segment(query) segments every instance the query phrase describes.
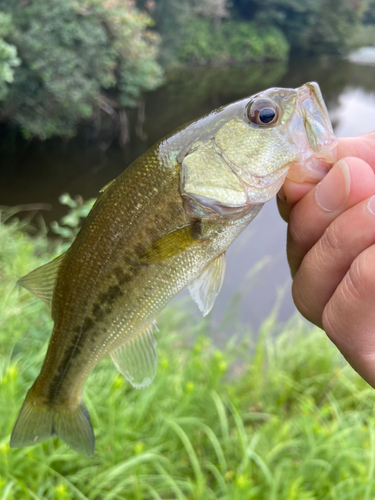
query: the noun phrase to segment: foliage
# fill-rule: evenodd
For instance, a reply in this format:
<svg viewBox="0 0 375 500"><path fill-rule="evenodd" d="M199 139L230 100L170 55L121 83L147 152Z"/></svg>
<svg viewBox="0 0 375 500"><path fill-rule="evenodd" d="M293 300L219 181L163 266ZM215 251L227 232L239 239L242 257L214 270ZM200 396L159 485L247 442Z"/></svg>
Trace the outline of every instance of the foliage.
<svg viewBox="0 0 375 500"><path fill-rule="evenodd" d="M278 26L283 31L294 50L320 54L343 52L347 49L347 45L350 34L358 28L363 12L367 4L367 0L356 1L352 0L309 0L302 2L298 0L234 0L234 5L241 15L250 19L254 19L257 23L263 25L265 30L271 24Z"/></svg>
<svg viewBox="0 0 375 500"><path fill-rule="evenodd" d="M222 19L230 17L229 7L230 7L228 0L204 0L196 3L194 10L196 14L201 14L203 17L214 20L214 25L216 26L220 25Z"/></svg>
<svg viewBox="0 0 375 500"><path fill-rule="evenodd" d="M319 54L342 53L363 43L373 44L374 0L368 0L246 0L54 0L46 1L0 0L0 121L12 121L20 128L25 139L36 137L43 139L56 135L70 137L76 134L77 124L85 120L91 120L95 132L101 127L114 128L123 144L129 139L128 122L125 108L140 106L142 93L157 87L162 82L162 70L157 60L159 43L161 39L161 62L166 66L197 65L216 65L237 62L244 64L258 61L287 60L289 49Z"/></svg>
<svg viewBox="0 0 375 500"><path fill-rule="evenodd" d="M155 22L155 27L161 36L161 49L160 54L162 63L165 65L175 64L177 62L177 54L180 46L185 37L185 28L187 23L196 17L194 11L194 2L191 0L159 0L155 1L143 0L137 0L137 5L142 9L148 9L150 14Z"/></svg>
<svg viewBox="0 0 375 500"><path fill-rule="evenodd" d="M231 3L226 0L159 0L154 6L151 13L156 23L156 28L162 36L162 58L166 64L171 66L182 63L220 63L283 59L287 57L289 49L288 43L282 33L273 26L268 26L266 30L260 29L253 23L248 23L234 18ZM148 2L144 0L138 0L138 4L142 7L147 7Z"/></svg>
<svg viewBox="0 0 375 500"><path fill-rule="evenodd" d="M51 224L51 230L63 240L64 244L63 249L67 248L77 235L82 222L87 216L96 201L95 199L84 201L79 195L74 199L67 193L65 193L58 198L61 204L69 207L68 213L58 222L54 220Z"/></svg>
<svg viewBox="0 0 375 500"><path fill-rule="evenodd" d="M362 19L362 23L360 27L351 35L350 40L350 48L360 48L366 46L375 46L375 1L371 0L368 4L363 14Z"/></svg>
<svg viewBox="0 0 375 500"><path fill-rule="evenodd" d="M11 119L23 128L24 136L37 136L44 138L54 135L73 136L78 121L93 116L100 108L112 115L123 106L135 106L142 92L156 87L161 82L161 70L156 61L158 36L147 29L153 23L148 16L137 11L130 0L67 0L63 2L59 0L24 2L17 0L3 2L2 8L12 19L14 27L6 36L6 40L16 48L22 64L14 71L14 80L9 87L1 112L2 118Z"/></svg>
<svg viewBox="0 0 375 500"><path fill-rule="evenodd" d="M0 12L0 100L5 98L7 91L7 84L13 83L14 75L14 68L19 65L20 61L17 57L17 52L16 47L4 41L4 37L12 30L11 16Z"/></svg>
<svg viewBox="0 0 375 500"><path fill-rule="evenodd" d="M149 388L141 391L133 390L115 370L109 358L103 361L89 378L85 392L85 398L97 434L97 451L91 460L72 452L57 438L31 448L9 449L9 436L21 403L41 364L52 323L45 305L25 291L15 287L15 279L57 254L44 235L30 235L14 220L0 226L0 364L2 388L0 395L0 494L3 499L86 500L159 500L163 498L185 500L263 500L372 499L375 494L375 427L374 392L342 359L320 330L308 328L298 317L285 326L276 338L275 332L281 329L270 320L263 325L257 342L249 354L250 337L241 341L233 337L221 350L205 335L209 325L201 320L194 322L189 311L177 305L164 311L159 320L160 332L158 336L159 366L157 377Z"/></svg>
<svg viewBox="0 0 375 500"><path fill-rule="evenodd" d="M375 1L373 0L369 2L363 14L362 22L366 25L369 24L375 24Z"/></svg>
<svg viewBox="0 0 375 500"><path fill-rule="evenodd" d="M145 0L138 0L138 4L144 8L151 4L150 12L156 23L156 28L162 36L162 56L168 64L190 61L197 61L204 63L208 61L225 62L229 59L244 60L241 56L245 51L248 57L254 53L255 59L278 59L286 56L288 52L286 39L294 52L299 51L321 54L345 52L350 46L350 38L360 26L360 22L371 22L374 4L368 0L308 0L304 2L297 0L234 0L230 3L224 0L160 0L156 3ZM270 54L266 47L262 47L263 43L271 45ZM227 25L223 31L214 29ZM230 48L225 47L226 35ZM225 18L230 18L228 24ZM283 37L277 29L282 31Z"/></svg>
<svg viewBox="0 0 375 500"><path fill-rule="evenodd" d="M280 29L270 26L267 31L259 30L255 23L228 21L215 28L210 20L202 19L196 19L188 24L186 28L186 36L179 53L179 60L184 62L205 64L215 62L235 62L239 63L252 61L273 60L282 60L288 57L289 45Z"/></svg>
<svg viewBox="0 0 375 500"><path fill-rule="evenodd" d="M367 24L361 25L359 29L350 37L349 43L349 47L353 49L369 46L375 46L375 23L373 24Z"/></svg>

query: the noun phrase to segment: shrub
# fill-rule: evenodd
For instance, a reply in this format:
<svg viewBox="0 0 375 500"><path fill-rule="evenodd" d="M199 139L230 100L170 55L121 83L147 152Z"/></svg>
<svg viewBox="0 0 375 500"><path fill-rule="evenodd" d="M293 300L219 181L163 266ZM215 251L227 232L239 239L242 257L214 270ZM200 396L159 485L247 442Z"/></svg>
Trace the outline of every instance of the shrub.
<svg viewBox="0 0 375 500"><path fill-rule="evenodd" d="M186 63L212 64L234 62L238 63L263 61L268 60L283 60L287 58L289 50L289 45L281 31L277 28L270 26L264 29L251 22L244 22L226 21L216 28L210 20L198 18L191 21L185 28L186 34L179 53L179 60Z"/></svg>

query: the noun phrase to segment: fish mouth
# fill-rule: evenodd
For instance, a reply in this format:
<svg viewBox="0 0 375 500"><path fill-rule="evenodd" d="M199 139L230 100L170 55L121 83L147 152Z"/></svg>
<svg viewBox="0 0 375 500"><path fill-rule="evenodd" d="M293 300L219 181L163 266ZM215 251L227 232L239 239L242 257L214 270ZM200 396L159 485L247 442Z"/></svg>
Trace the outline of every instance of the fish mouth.
<svg viewBox="0 0 375 500"><path fill-rule="evenodd" d="M315 182L321 180L326 174L336 160L336 153L337 139L333 132L327 109L322 96L319 85L315 82L308 82L297 89L296 113L290 124L292 136L300 152L300 159L292 165L288 173L287 177L298 182L310 181Z"/></svg>
<svg viewBox="0 0 375 500"><path fill-rule="evenodd" d="M331 152L337 144L337 139L333 132L327 109L322 96L319 85L315 82L309 82L297 89L299 99L301 112L304 119L304 123L306 134L312 150L314 151L316 157L323 158L329 162L334 160L334 153Z"/></svg>

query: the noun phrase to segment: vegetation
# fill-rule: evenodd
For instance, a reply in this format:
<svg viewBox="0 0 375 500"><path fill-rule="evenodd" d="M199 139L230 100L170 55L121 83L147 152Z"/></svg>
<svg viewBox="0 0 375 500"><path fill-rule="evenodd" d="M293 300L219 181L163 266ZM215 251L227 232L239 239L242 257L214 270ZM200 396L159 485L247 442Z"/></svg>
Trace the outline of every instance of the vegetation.
<svg viewBox="0 0 375 500"><path fill-rule="evenodd" d="M373 3L368 0L310 0L303 2L295 0L234 0L230 3L226 0L157 0L150 12L162 37L162 56L166 62L197 61L201 63L213 62L279 59L286 58L290 47L294 53L332 54L343 53L350 47L350 36L357 31L364 22L373 23ZM138 0L139 7L144 8L151 3L144 0Z"/></svg>
<svg viewBox="0 0 375 500"><path fill-rule="evenodd" d="M178 58L181 62L206 64L212 62L219 63L234 62L238 63L249 62L256 62L264 60L282 60L287 58L289 50L289 45L283 33L271 25L265 34L255 23L228 21L215 28L212 21L201 19L194 19L185 28L186 32L185 39L180 48Z"/></svg>
<svg viewBox="0 0 375 500"><path fill-rule="evenodd" d="M20 61L17 57L17 51L15 46L11 45L4 41L3 37L9 34L11 27L10 16L4 14L0 12L0 100L4 98L8 90L7 85L13 82L14 76L14 68L19 65Z"/></svg>
<svg viewBox="0 0 375 500"><path fill-rule="evenodd" d="M375 1L370 1L367 6L363 14L362 18L362 22L358 29L354 32L350 38L349 44L353 48L358 48L366 46L375 46Z"/></svg>
<svg viewBox="0 0 375 500"><path fill-rule="evenodd" d="M103 361L89 378L85 392L85 399L95 427L97 446L95 455L91 460L73 452L57 438L31 448L10 449L8 444L11 431L26 392L40 369L52 324L46 305L15 285L16 279L61 252L61 241L48 242L42 220L38 229L13 219L0 224L0 368L2 388L0 394L0 497L5 500L67 500L71 499L132 500L190 499L201 500L324 500L371 500L375 494L375 394L342 359L320 330L310 328L298 317L280 329L271 318L264 324L254 345L249 333L241 339L234 336L223 346L215 345L209 323L200 318L194 323L186 307L173 306L164 311L158 320L160 331L158 338L159 366L157 377L148 390L133 390L116 371L109 358ZM72 210L63 226L74 229L78 221L72 199L65 197ZM84 215L85 207L79 203L80 214ZM64 233L65 242L73 233Z"/></svg>
<svg viewBox="0 0 375 500"><path fill-rule="evenodd" d="M139 107L139 116L143 116L142 93L155 88L162 82L162 71L159 61L166 67L194 66L199 65L245 64L268 61L286 62L290 51L317 54L341 54L363 43L372 44L375 24L375 3L371 0L309 0L305 2L294 0L115 0L36 0L32 2L17 0L0 1L0 121L14 123L26 139L35 137L45 139L54 136L70 137L75 135L79 122L90 120L95 130L102 128L115 128L120 144L126 143L129 138L127 107ZM157 51L161 40L160 59Z"/></svg>
<svg viewBox="0 0 375 500"><path fill-rule="evenodd" d="M88 118L100 118L99 109L121 123L126 120L120 113L126 106L135 107L142 92L153 89L161 83L161 67L156 63L158 35L148 29L152 24L151 18L135 9L131 0L58 0L25 2L10 0L0 3L0 84L0 97L3 101L0 116L1 120L12 120L20 126L25 137L35 136L44 139L53 135L73 136L79 121Z"/></svg>
<svg viewBox="0 0 375 500"><path fill-rule="evenodd" d="M361 0L357 1L351 0L309 0L302 2L295 0L234 0L234 6L236 6L243 17L254 20L265 26L272 24L280 28L286 36L292 47L293 51L318 54L331 54L344 53L348 48L350 35L358 29L362 20L362 16L369 0Z"/></svg>
<svg viewBox="0 0 375 500"><path fill-rule="evenodd" d="M254 22L248 22L243 20L227 0L160 0L154 4L151 13L156 23L156 29L160 32L162 39L162 48L161 52L162 60L168 66L182 64L220 64L225 63L273 60L282 60L288 57L289 45L283 33L276 27L268 23L266 28ZM138 5L144 9L150 3L145 0L138 0Z"/></svg>
<svg viewBox="0 0 375 500"><path fill-rule="evenodd" d="M375 23L373 24L365 24L361 25L359 29L350 37L350 48L355 49L368 46L375 46Z"/></svg>

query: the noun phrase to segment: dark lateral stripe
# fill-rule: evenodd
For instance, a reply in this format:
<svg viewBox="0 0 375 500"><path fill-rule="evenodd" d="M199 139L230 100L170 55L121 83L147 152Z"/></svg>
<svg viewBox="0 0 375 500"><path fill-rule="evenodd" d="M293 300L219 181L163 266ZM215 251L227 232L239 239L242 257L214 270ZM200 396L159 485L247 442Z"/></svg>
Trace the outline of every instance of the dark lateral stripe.
<svg viewBox="0 0 375 500"><path fill-rule="evenodd" d="M95 321L90 317L86 317L81 327L76 327L74 330L74 335L69 345L66 346L63 359L57 368L55 375L51 378L48 394L48 398L52 400L57 397L60 391L62 383L62 377L66 376L71 363L76 357L80 355L82 350L85 345L89 333L95 325Z"/></svg>
<svg viewBox="0 0 375 500"><path fill-rule="evenodd" d="M48 395L51 400L57 397L61 389L63 378L67 375L71 362L78 357L85 346L90 336L95 342L95 335L91 332L97 323L104 320L106 314L110 313L111 308L116 301L124 295L119 285L118 284L109 286L107 291L99 294L99 302L94 303L92 309L92 316L86 316L82 324L74 328L74 335L70 344L66 348L63 359L59 365L55 374L51 380ZM131 273L125 273L120 268L116 268L114 272L118 282L122 281L124 283L132 279Z"/></svg>

